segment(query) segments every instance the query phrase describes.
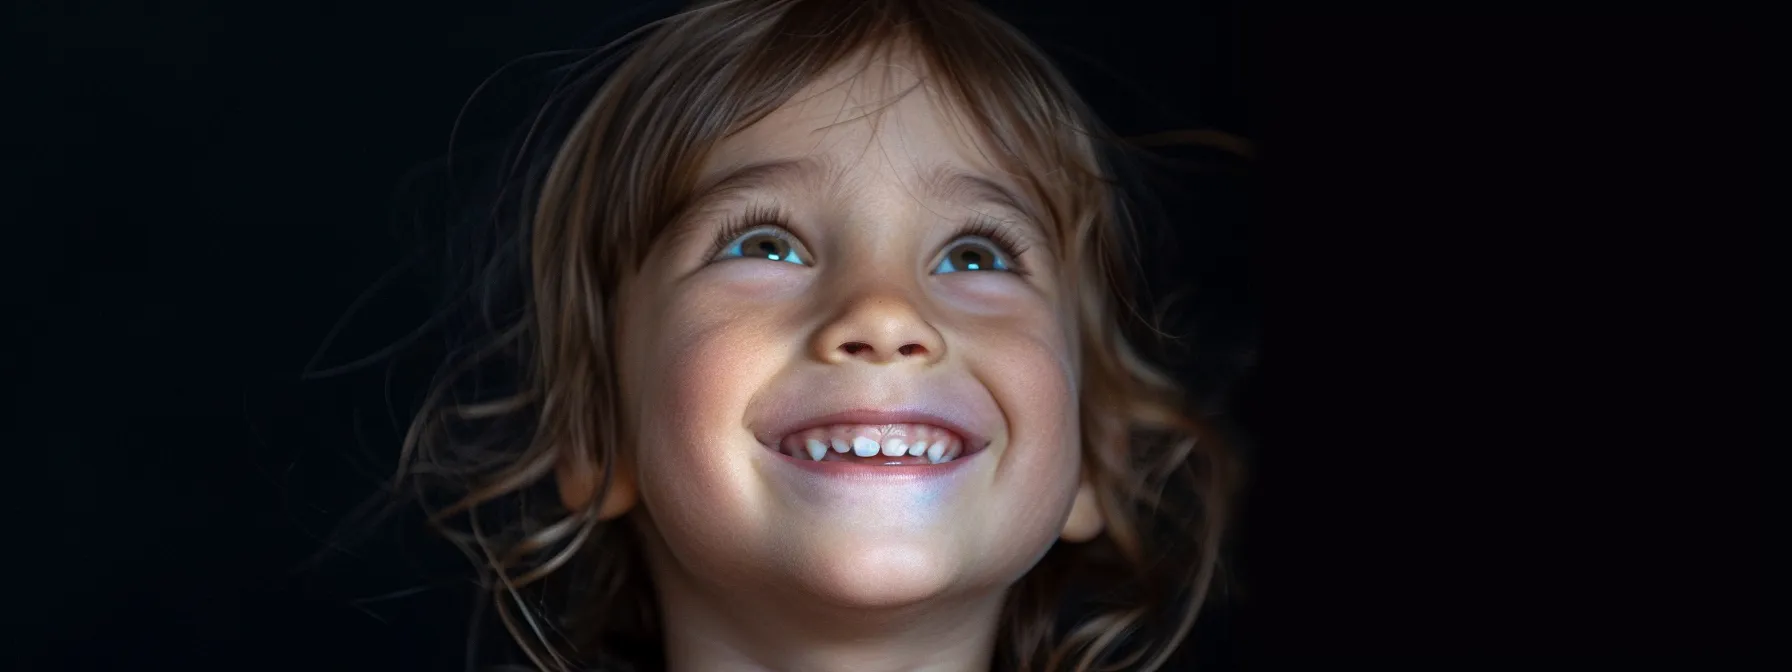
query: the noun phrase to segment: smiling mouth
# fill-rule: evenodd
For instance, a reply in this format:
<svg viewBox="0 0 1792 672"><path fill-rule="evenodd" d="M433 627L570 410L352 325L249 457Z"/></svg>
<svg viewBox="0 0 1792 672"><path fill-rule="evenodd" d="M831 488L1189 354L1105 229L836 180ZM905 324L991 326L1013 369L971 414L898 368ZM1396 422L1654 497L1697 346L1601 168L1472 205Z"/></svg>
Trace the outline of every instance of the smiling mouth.
<svg viewBox="0 0 1792 672"><path fill-rule="evenodd" d="M778 443L777 451L796 459L817 462L841 462L894 467L921 466L947 463L976 452L975 448L967 450L966 442L953 431L932 425L906 423L875 425L851 424L831 425L807 429L787 435Z"/></svg>

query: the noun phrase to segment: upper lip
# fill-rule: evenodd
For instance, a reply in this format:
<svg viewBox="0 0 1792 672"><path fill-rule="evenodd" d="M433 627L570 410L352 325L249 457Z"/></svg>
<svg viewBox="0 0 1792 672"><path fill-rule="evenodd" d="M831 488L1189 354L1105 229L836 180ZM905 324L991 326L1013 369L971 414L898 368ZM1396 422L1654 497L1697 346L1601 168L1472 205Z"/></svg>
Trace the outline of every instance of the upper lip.
<svg viewBox="0 0 1792 672"><path fill-rule="evenodd" d="M775 447L788 435L805 430L831 425L850 424L876 425L897 424L925 424L953 431L963 442L966 453L985 447L990 441L985 433L973 428L982 423L976 422L977 414L969 405L940 401L879 408L864 407L838 409L792 409L787 412L775 414L755 428L755 437L764 445Z"/></svg>

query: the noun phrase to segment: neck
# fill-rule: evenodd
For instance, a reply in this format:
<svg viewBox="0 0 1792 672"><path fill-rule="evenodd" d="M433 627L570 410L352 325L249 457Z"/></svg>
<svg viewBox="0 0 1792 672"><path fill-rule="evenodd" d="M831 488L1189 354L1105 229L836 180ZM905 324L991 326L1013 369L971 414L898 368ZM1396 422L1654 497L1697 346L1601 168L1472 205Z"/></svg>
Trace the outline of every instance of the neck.
<svg viewBox="0 0 1792 672"><path fill-rule="evenodd" d="M707 582L660 562L654 577L666 647L667 672L729 671L832 672L988 672L993 658L1003 597L1000 591L971 598L929 600L925 603L873 609L843 605L827 605L793 592L776 592L767 586Z"/></svg>

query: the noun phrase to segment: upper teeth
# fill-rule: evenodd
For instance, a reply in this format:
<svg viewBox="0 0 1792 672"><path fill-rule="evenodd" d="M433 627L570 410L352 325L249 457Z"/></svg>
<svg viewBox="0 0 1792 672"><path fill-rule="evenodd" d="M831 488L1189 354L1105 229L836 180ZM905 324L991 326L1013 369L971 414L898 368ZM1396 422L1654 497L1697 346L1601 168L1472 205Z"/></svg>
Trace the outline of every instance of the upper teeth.
<svg viewBox="0 0 1792 672"><path fill-rule="evenodd" d="M879 452L879 444L874 440L863 437L856 437L851 440L853 450L856 455L862 457L871 457Z"/></svg>
<svg viewBox="0 0 1792 672"><path fill-rule="evenodd" d="M781 450L789 455L820 461L827 457L830 448L836 453L845 453L849 450L857 456L868 458L881 454L886 457L923 456L933 464L949 461L961 455L964 449L962 439L949 430L935 426L918 424L895 424L891 425L838 425L808 429L785 437L780 443Z"/></svg>

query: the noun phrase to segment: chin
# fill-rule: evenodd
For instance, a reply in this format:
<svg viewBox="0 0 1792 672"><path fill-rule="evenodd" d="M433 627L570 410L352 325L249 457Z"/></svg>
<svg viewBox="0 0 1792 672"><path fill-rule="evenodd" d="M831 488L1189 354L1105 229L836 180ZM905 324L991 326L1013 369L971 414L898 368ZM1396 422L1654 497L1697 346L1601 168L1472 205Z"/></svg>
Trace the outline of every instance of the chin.
<svg viewBox="0 0 1792 672"><path fill-rule="evenodd" d="M900 544L869 544L860 542L849 549L834 550L812 563L803 563L796 579L803 588L833 606L869 609L886 609L906 607L934 600L951 592L955 586L957 563L949 562L939 550Z"/></svg>

